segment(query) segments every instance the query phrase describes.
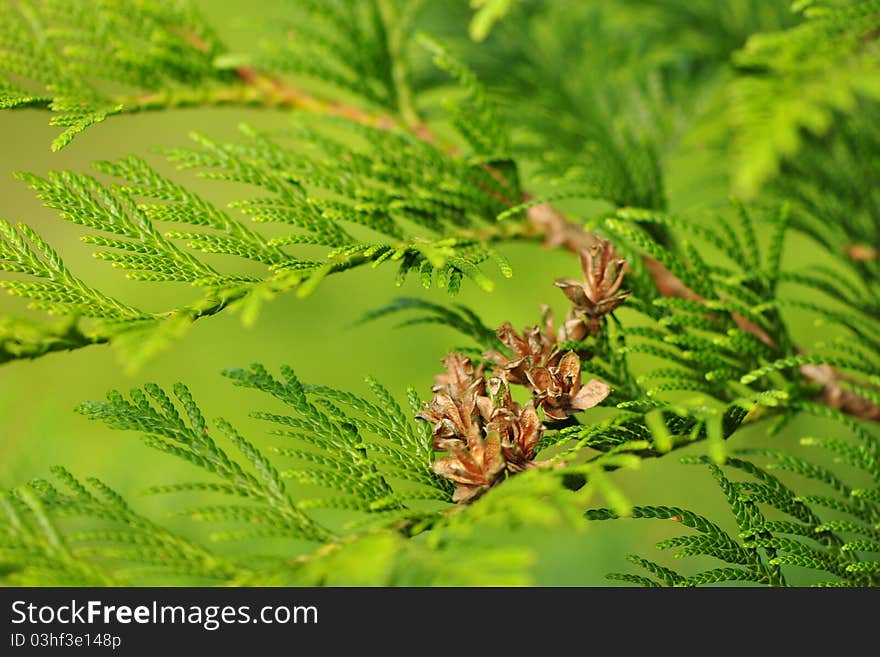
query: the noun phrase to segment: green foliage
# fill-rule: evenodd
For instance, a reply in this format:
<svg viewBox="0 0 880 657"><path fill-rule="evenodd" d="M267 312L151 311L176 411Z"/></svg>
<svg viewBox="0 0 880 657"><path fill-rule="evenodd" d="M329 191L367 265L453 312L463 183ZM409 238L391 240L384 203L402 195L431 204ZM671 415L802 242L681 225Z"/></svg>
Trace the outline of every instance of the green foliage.
<svg viewBox="0 0 880 657"><path fill-rule="evenodd" d="M663 168L665 157L700 119L726 79L726 61L751 33L782 28L791 23L786 0L731 0L711 2L639 0L635 2L579 3L528 2L482 4L471 26L482 34L502 12L507 13L492 38L476 47L465 45L480 74L493 81L518 132L518 153L537 164L539 173L550 185L549 198L563 195L596 198L618 205L664 210L668 200Z"/></svg>
<svg viewBox="0 0 880 657"><path fill-rule="evenodd" d="M775 394L772 403L797 407L813 398L816 389L792 376L784 382L769 375L806 366L839 368L854 378L848 383L864 391L876 384L878 373L876 358L865 353L860 346L872 351L877 345L871 307L848 292L838 295L838 284L823 285L814 273L788 272L780 265L786 237L790 234L790 208L784 204L756 221L751 210L737 205L738 225L730 223L722 213L715 213L713 229L675 216L629 209L620 210L604 224L623 249L628 245L634 252L658 260L690 290L691 298L672 298L660 294L651 278L639 276L632 286L647 303L638 303L637 309L655 321L658 326L619 329L618 341L626 341L625 351L667 360L661 367L642 375L637 383L652 382L645 392L648 396L671 390L693 390L729 403L748 396L739 384L747 384L754 392ZM816 346L809 356L794 344L782 311L795 307L839 326L847 332ZM661 224L672 236L681 236L680 248L672 251L654 242L641 227L644 222ZM760 225L770 234L766 249L759 249L755 225ZM799 298L805 288L812 294L810 303Z"/></svg>
<svg viewBox="0 0 880 657"><path fill-rule="evenodd" d="M769 188L778 196L789 199L792 204L792 223L835 257L861 249L868 257L849 258L844 267L849 273L844 277L825 268L802 273L813 278L808 284L845 301L847 305L856 306L874 318L880 316L877 282L880 277L878 259L869 257L879 230L880 200L872 183L877 167L877 153L880 146L880 114L877 103L862 102L851 116L839 117L828 134L820 138L804 136L797 157L783 161L781 172Z"/></svg>
<svg viewBox="0 0 880 657"><path fill-rule="evenodd" d="M321 134L322 125L299 128L275 135L243 127L245 142L217 142L196 134L197 147L168 149L165 155L181 169L196 170L204 179L247 184L256 194L230 204L230 210L222 209L153 169L146 161L136 157L96 164L97 171L116 180L110 185L93 176L62 171L43 178L24 173L20 176L48 206L59 211L64 219L89 229L82 240L99 247L94 256L126 271L129 278L148 282L183 281L199 288L205 297L194 304L153 314L121 302L88 285L71 273L56 253L27 226L0 225L0 270L30 277L1 282L8 291L51 313L94 318L102 322L88 328L89 341L107 341L133 331L140 336L171 320L166 334L233 304L242 310L245 321L253 321L262 302L281 292L295 288L300 296L308 295L328 275L365 265L398 264L398 284L416 271L423 286L440 285L455 294L466 277L488 290L494 285L479 265L494 259L506 277L511 270L492 245L517 229L515 225L496 229L493 218L507 206L503 196L518 193L495 180L486 170L462 157L452 157L411 136L329 120L337 130L347 130L350 146ZM223 272L203 255L233 256L264 269L261 275L231 265ZM287 233L268 238L254 224L276 224Z"/></svg>
<svg viewBox="0 0 880 657"><path fill-rule="evenodd" d="M658 542L658 549L676 549L675 558L698 556L722 561L724 566L685 575L637 557L630 560L646 569L665 585L674 586L746 582L775 586L784 585L792 567L817 571L818 585L877 586L877 562L872 554L877 552L875 524L880 516L880 507L861 496L825 468L787 454L765 449L751 449L740 453L771 458L764 467L740 458L729 458L722 469L703 458L688 458L685 462L707 465L725 496L736 520L738 532L735 536L702 517L684 509L665 507L633 507L632 518L672 520L698 532ZM832 489L830 496L798 495L793 487L771 473L773 469L789 470L809 479L818 480ZM613 574L608 577L642 585L657 586L657 580L625 574ZM877 456L858 465L876 482L880 476ZM619 517L611 509L597 509L586 512L589 520L604 520ZM750 477L744 481L729 479L726 473L733 470L744 472ZM877 451L876 435L871 441L870 449Z"/></svg>
<svg viewBox="0 0 880 657"><path fill-rule="evenodd" d="M231 69L247 66L282 74L292 74L358 97L371 109L398 114L407 121L414 118L411 95L406 78L408 38L414 17L421 3L417 0L306 0L287 3L285 15L266 30L267 37L253 53L230 54L219 57L218 67Z"/></svg>
<svg viewBox="0 0 880 657"><path fill-rule="evenodd" d="M282 367L282 379L277 379L261 366L255 365L249 370L231 370L225 373L239 386L257 389L283 402L288 415L265 412L255 413L253 417L273 423L272 434L285 438L285 445L273 451L291 460L291 468L281 470L225 420L217 420L213 426L240 452L239 461L231 457L211 438L212 431L184 385L175 385L174 396L180 409L162 389L155 385L133 390L128 400L114 391L106 401L83 404L80 412L113 428L143 431L148 445L187 461L218 478L223 485L212 485L211 491L256 502L259 506L223 505L191 510L188 514L205 520L258 518L260 535L277 534L321 542L335 534L310 514L311 509L332 508L396 517L408 507L407 500L445 500L449 489L431 471L432 460L423 432L412 425L384 388L371 381L378 403L327 388L301 385L291 370ZM287 492L287 481L321 487L331 494L293 500ZM163 487L162 492L198 490L200 483ZM413 489L394 490L388 481L388 477L414 484ZM364 416L348 414L340 404ZM384 464L385 475L379 471L378 464Z"/></svg>
<svg viewBox="0 0 880 657"><path fill-rule="evenodd" d="M506 14L510 11L513 0L471 0L470 5L475 10L469 26L469 33L472 39L476 41L483 41L489 34L494 24L503 19Z"/></svg>
<svg viewBox="0 0 880 657"><path fill-rule="evenodd" d="M295 41L327 50L326 29L350 19L360 50L349 58L351 78L367 85L359 91L391 112L384 124L371 128L369 115L342 109L289 87L286 93L296 96L288 104L313 113L345 116L313 120L301 115L292 129L271 133L243 126L244 143L224 143L193 134L198 147L165 149L169 161L206 179L248 185L259 194L220 207L134 156L96 164L97 171L115 182L66 171L20 177L66 220L88 228L83 240L98 247L94 256L126 271L128 278L145 281L190 283L204 293L200 301L160 312L148 312L114 299L76 277L49 246L27 226L1 225L0 270L25 276L1 282L8 291L51 313L99 320L83 326L78 341L41 340L4 351L32 356L103 341L117 344L128 368L133 369L186 330L190 322L232 306L241 310L246 324L254 321L264 301L293 288L300 297L310 294L327 275L369 264L398 263L398 285L415 271L424 288L436 284L455 294L466 277L487 291L494 286L480 265L492 258L509 277L511 268L493 246L520 231L516 226L495 227L494 218L516 202L521 195L514 165L507 157L506 133L474 74L434 42L426 41L438 64L459 81L465 96L449 105L453 122L473 147L473 154L454 155L405 131L393 129L395 117L408 124L419 121L405 93L404 53L393 44L415 7L392 2L362 3L334 4L306 3L303 8L323 26ZM62 11L60 3L46 2L40 8L96 32L86 41L117 50L132 42L119 27L119 44L100 38L117 20L135 24L141 12L148 12L156 23L161 7L148 1L134 6L130 15L115 3L75 4ZM162 21L162 28L205 49L209 59L218 57L220 45L204 42L207 28L195 26L192 10L175 10ZM237 85L279 85L239 64ZM256 265L226 269L215 265L214 255L232 256ZM316 61L311 50L307 56L290 52L281 57L300 73L294 62ZM19 21L35 9L17 2L7 11ZM171 55L158 50L143 66L156 68ZM287 232L269 237L253 224L274 224ZM194 94L201 79L192 74L179 78ZM77 131L98 120L103 110L90 109L89 119L77 124ZM375 61L362 58L364 52L380 52ZM89 104L78 97L67 102L83 107ZM382 93L370 74L387 84ZM221 68L233 67L228 57L220 61ZM163 32L153 31L150 37L161 40ZM113 60L107 53L89 57Z"/></svg>
<svg viewBox="0 0 880 657"><path fill-rule="evenodd" d="M593 492L589 487L574 495L565 485L572 475L589 475L603 491L615 491L624 510L627 504L601 474L607 469L638 466L635 443L591 463L522 475L463 511L449 503L451 485L434 473L429 426L414 426L411 413L419 407L418 397L410 391L412 409L406 413L387 390L370 378L371 400L324 386L302 384L288 367L277 378L260 365L224 372L238 386L255 390L280 403L283 409L254 412L251 417L268 423L279 445L266 454L223 419L208 423L186 386L177 383L171 395L154 383L133 389L127 397L113 390L104 401L82 403L79 412L114 429L139 432L145 445L189 463L207 479L156 485L145 494L200 496L206 503L175 513L213 526L213 540L288 539L287 548L274 553L224 558L138 514L119 494L95 478L83 483L62 467L52 470L56 483L39 478L0 497L5 514L0 519L0 580L8 583L69 584L132 584L147 576L165 582L212 582L253 585L387 584L527 584L534 557L525 548L480 546L480 528L525 524L580 526L580 508ZM364 554L370 554L371 566L364 568Z"/></svg>
<svg viewBox="0 0 880 657"><path fill-rule="evenodd" d="M363 317L359 322L370 322L399 312L416 311L424 313L420 315L406 319L398 324L396 328L400 328L422 324L438 324L447 326L454 329L473 340L481 347L487 349L500 349L504 348L494 331L484 325L478 316L473 310L458 304L454 309L413 297L401 297L387 305L373 310Z"/></svg>
<svg viewBox="0 0 880 657"><path fill-rule="evenodd" d="M607 199L616 204L661 208L664 204L662 175L659 170L655 137L642 128L642 122L630 123L612 117L619 112L652 111L644 107L633 108L631 90L617 94L610 88L595 88L588 81L596 78L596 68L619 39L618 34L607 34L596 27L605 21L605 12L596 6L576 7L537 3L525 8L526 21L506 21L503 26L510 33L490 59L482 53L486 65L480 69L488 78L501 81L503 92L520 132L524 132L519 150L540 160L540 174L564 191L577 190L577 195ZM586 30L608 42L586 44L582 37ZM560 61L573 61L581 63L574 69L558 66Z"/></svg>
<svg viewBox="0 0 880 657"><path fill-rule="evenodd" d="M44 106L53 112L52 124L65 129L52 144L53 151L62 148L84 129L113 115L159 107L188 105L234 99L242 90L233 73L216 69L212 61L224 49L214 33L188 3L171 0L135 0L124 4L108 0L9 0L0 9L0 108Z"/></svg>
<svg viewBox="0 0 880 657"><path fill-rule="evenodd" d="M816 583L876 586L880 567L880 197L875 184L878 154L878 0L576 3L471 1L450 12L430 35L422 31L438 4L404 0L309 0L290 4L249 53L230 51L186 0L11 0L0 9L0 109L40 108L62 129L54 150L110 115L218 103L288 111L290 126L279 131L241 125L239 138L192 135L191 145L160 150L164 163L134 155L96 163L94 173L17 174L49 208L80 229L96 258L124 272L130 280L189 286L194 297L165 310L144 309L106 292L65 266L62 256L27 224L0 221L0 286L32 307L61 317L57 324L0 318L0 363L111 342L130 371L181 336L195 320L230 309L256 321L263 303L290 290L304 298L330 274L396 266L398 286L415 276L422 287L458 292L466 278L487 293L495 286L487 269L513 274L502 251L515 239L581 251L585 297L554 327L546 310L526 348L481 319L481 310L406 295L369 313L362 322L406 312L400 326L446 325L470 341L463 349L481 373L514 376L519 365L555 377L561 352L578 354L583 377L598 379L612 388L594 415L546 415L540 443L521 470L496 470L498 483L469 505L452 505L453 484L436 473L432 427L414 422L423 404L412 388L405 408L384 387L367 378L368 396L301 382L289 368L228 369L226 376L264 404L239 430L225 419L206 420L185 385L167 391L154 383L87 404L79 412L112 428L140 433L146 445L191 465L202 479L157 483L147 493L174 495L178 516L207 524L212 539L268 548L259 554L210 549L134 510L119 494L97 479L80 480L64 469L0 495L0 582L61 585L182 583L241 585L511 585L531 584L537 554L524 546L491 543L492 531L524 528L600 531L583 514L598 494L608 507L585 512L591 521L624 517L673 521L690 531L662 540L658 547L702 564L690 572L631 555L647 574L617 573L609 577L642 586L787 585L809 571ZM709 469L733 518L717 519L686 506L634 505L619 489L614 471L690 449L686 461ZM688 184L709 198L730 169L730 186L750 202L692 207L675 197L677 158L704 149L712 162ZM791 449L734 445L751 428L750 441L779 432L796 419L813 421L813 434ZM626 265L599 263L598 238L609 240ZM791 247L810 251L808 267L792 267ZM576 200L567 219L544 203ZM533 396L566 393L521 381ZM803 339L805 325L822 326L819 343ZM270 445L252 436L252 425L268 426ZM615 311L577 315L614 300Z"/></svg>
<svg viewBox="0 0 880 657"><path fill-rule="evenodd" d="M2 521L3 533L0 554L4 579L18 585L44 585L48 582L70 586L117 584L138 574L130 570L135 563L142 575L155 570L171 575L188 575L205 581L226 579L235 572L235 567L222 558L164 529L134 511L120 495L98 479L90 478L84 484L64 468L57 467L53 469L53 480L35 479L29 485L3 494L0 498L4 512ZM78 529L62 534L57 525L60 520L72 518L92 520L94 524L86 529Z"/></svg>
<svg viewBox="0 0 880 657"><path fill-rule="evenodd" d="M794 3L803 7L804 22L785 31L753 35L732 59L740 74L730 88L730 113L734 131L734 186L744 196L753 195L761 184L777 173L781 159L790 158L796 161L804 129L819 137L836 124L835 114L853 112L859 98L880 99L880 51L877 44L880 5L874 0L849 0L845 2L816 2Z"/></svg>

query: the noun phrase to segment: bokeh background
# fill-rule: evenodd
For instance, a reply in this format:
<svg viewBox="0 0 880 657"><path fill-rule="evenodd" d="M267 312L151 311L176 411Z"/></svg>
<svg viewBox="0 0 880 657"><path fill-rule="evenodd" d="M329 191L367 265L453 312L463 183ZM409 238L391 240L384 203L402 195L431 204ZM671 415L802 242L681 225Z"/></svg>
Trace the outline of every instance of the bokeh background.
<svg viewBox="0 0 880 657"><path fill-rule="evenodd" d="M50 466L61 463L80 476L98 476L134 501L139 509L196 537L205 529L167 515L179 502L161 497L135 497L146 486L190 479L190 467L144 447L134 434L111 431L73 412L80 401L102 398L109 389L125 389L151 381L166 385L186 381L208 417L225 416L259 445L272 444L264 429L246 418L257 399L235 388L218 373L225 367L261 362L273 368L283 363L293 366L303 380L364 392L363 377L371 374L400 396L412 384L427 396L442 355L464 339L441 327L423 326L395 330L393 319L353 327L360 315L404 293L444 303L449 297L443 290L423 291L416 280L395 289L393 267L331 276L314 295L302 301L290 293L268 304L255 326L246 329L237 315L226 313L196 323L189 333L134 374L126 374L112 349L101 346L0 366L0 485L13 486L47 473ZM261 127L284 126L290 117L276 111L218 108L182 110L114 118L84 133L58 154L48 148L58 129L48 126L48 114L31 110L0 113L0 217L29 224L58 249L72 269L88 281L151 310L166 309L197 294L189 289L129 282L122 273L91 257L91 248L79 241L80 230L44 207L11 173L21 170L42 174L54 169L88 170L91 161L140 154L162 169L162 158L150 152L153 147L183 144L192 129L214 136L231 136L242 120ZM487 535L485 541L504 541L532 546L537 556L535 582L556 585L603 585L605 572L628 568L622 556L629 553L654 554L653 543L674 533L661 523L621 522L597 525L580 532L524 529ZM516 274L509 280L498 277L496 290L489 295L466 283L456 301L475 309L489 326L508 320L520 327L536 322L541 303L549 303L562 315L566 301L551 283L557 277L578 275L577 261L568 254L523 244L504 247ZM639 471L614 473L615 480L634 502L683 505L724 519L722 499L705 470L680 465L675 455L643 465ZM684 140L665 156L668 197L672 210L725 204L729 191L721 154L698 139ZM231 48L246 49L264 20L283 11L282 1L201 0L204 9ZM445 15L441 32L467 34L468 11L464 2L437 2L431 13ZM788 243L786 264L808 263L815 253L809 243ZM0 296L0 315L37 316L15 298ZM808 428L797 423L772 441L790 448ZM740 446L768 441L760 429L737 437ZM821 335L821 328L806 323L796 329L807 343ZM585 216L596 207L571 203L565 207L575 216ZM178 179L208 191L190 174L180 174ZM248 14L258 5L260 18Z"/></svg>

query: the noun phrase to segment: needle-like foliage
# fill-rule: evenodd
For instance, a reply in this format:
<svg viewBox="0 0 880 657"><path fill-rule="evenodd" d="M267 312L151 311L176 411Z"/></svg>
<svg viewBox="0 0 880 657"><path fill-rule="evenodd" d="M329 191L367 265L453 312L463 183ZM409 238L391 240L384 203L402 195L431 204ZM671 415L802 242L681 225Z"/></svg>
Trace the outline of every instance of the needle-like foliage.
<svg viewBox="0 0 880 657"><path fill-rule="evenodd" d="M0 363L110 343L130 372L182 335L194 321L230 310L254 323L264 303L288 291L304 298L337 273L369 283L368 269L395 267L398 281L457 293L467 280L485 293L513 272L503 252L515 240L557 249L565 277L550 281L530 326L488 325L489 310L407 294L367 314L364 322L403 316L399 326L448 325L466 341L437 352L447 370L430 383L414 374L406 405L371 378L367 395L301 382L289 367L227 370L226 377L264 403L247 419L230 404L229 418L208 421L187 387L150 384L80 405L79 412L114 429L139 433L147 446L188 463L198 475L189 481L159 481L147 492L171 495L178 519L160 524L98 479L80 480L64 468L0 495L0 579L5 583L75 585L194 583L259 585L530 584L541 555L507 539L523 527L602 532L600 520L629 517L668 520L690 530L658 545L699 559L690 571L639 556L629 559L648 573L618 573L612 578L641 585L878 585L880 450L880 198L877 191L880 1L783 0L427 3L414 0L311 0L288 3L245 51L228 47L208 5L181 0L10 0L0 8L0 109L48 110L60 132L54 150L112 115L221 104L284 113L286 128L270 128L251 114L231 139L193 131L190 143L96 162L92 171L17 173L44 204L76 227L97 258L137 282L191 293L167 309L129 300L119 288L81 274L29 224L0 219L0 288L57 320L0 318ZM628 499L614 474L679 450L713 476L733 518L685 504L662 506ZM507 307L521 317L526 294L514 293ZM248 548L207 547L205 537Z"/></svg>

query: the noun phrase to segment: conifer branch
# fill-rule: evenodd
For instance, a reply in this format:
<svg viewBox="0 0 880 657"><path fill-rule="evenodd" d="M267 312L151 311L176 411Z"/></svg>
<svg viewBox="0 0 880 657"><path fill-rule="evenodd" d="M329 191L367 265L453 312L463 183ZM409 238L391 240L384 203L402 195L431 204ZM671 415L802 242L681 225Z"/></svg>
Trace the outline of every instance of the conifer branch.
<svg viewBox="0 0 880 657"><path fill-rule="evenodd" d="M405 407L372 378L364 397L254 365L225 374L270 404L253 414L277 440L263 447L220 419L208 423L186 387L148 385L79 407L86 416L141 435L146 445L190 464L205 480L158 483L147 492L198 499L177 514L214 525L213 540L293 539L301 553L224 557L141 516L107 485L56 468L49 479L0 494L0 578L4 583L133 584L143 575L241 585L529 583L530 551L485 542L487 527L581 527L590 494L600 492L609 508L586 512L591 521L623 517L663 519L694 531L659 543L658 548L719 559L722 565L690 576L642 557L629 557L650 576L618 572L611 577L636 584L687 586L732 581L783 587L792 565L827 574L829 585L877 585L880 451L871 421L880 421L880 295L877 250L879 196L872 193L880 135L877 127L877 0L809 1L799 25L780 7L755 12L752 0L717 3L474 3L476 39L504 18L504 32L467 55L479 74L426 34L414 38L416 0L297 0L249 54L232 54L186 0L11 0L0 7L0 109L45 108L62 131L53 149L110 116L180 107L229 105L288 110L292 128L270 133L243 125L241 137L227 142L193 134L194 146L161 150L171 165L247 193L222 208L136 156L96 164L97 174L17 174L62 218L80 226L96 257L140 281L186 283L198 290L199 300L161 313L142 310L85 282L28 226L0 221L0 286L40 310L65 317L57 325L0 319L0 363L103 343L114 344L131 370L198 320L230 309L252 323L263 303L281 293L310 294L329 276L361 267L396 266L398 285L409 276L455 293L466 279L490 291L484 262L511 273L497 247L521 239L577 254L582 275L550 281L571 303L560 323L545 305L533 327L485 326L478 310L406 297L370 313L368 319L412 312L400 325L436 324L452 327L471 341L448 355L427 404L410 388ZM710 102L705 122L732 124L734 183L742 193L767 193L753 205L692 220L687 213L668 213L665 156ZM682 507L632 505L607 474L696 444L705 449L686 461L706 466L734 515L736 532ZM748 425L766 424L768 436L806 414L835 429L800 442L827 453L821 462L769 450L753 450L766 464L742 459L730 439ZM790 230L808 236L829 260L794 270L785 254ZM804 349L786 323L805 315L833 326L826 340ZM555 205L563 199L598 200L611 208L580 224ZM828 487L803 493L777 471L785 469ZM523 172L548 187L548 195L534 198L521 183ZM445 93L445 120L428 111L438 91ZM428 51L435 68L411 55L416 43ZM835 464L859 471L855 489Z"/></svg>
<svg viewBox="0 0 880 657"><path fill-rule="evenodd" d="M224 84L217 84L202 88L180 88L133 95L116 95L107 100L114 108L113 113L138 113L176 109L221 106L257 107L271 109L299 110L320 115L343 118L368 126L391 130L406 124L390 113L370 113L359 107L315 95L276 76L251 66L237 66L231 70L237 80ZM27 99L16 103L11 109L52 109L54 99L45 97ZM418 130L420 136L430 139L430 132L426 125L414 120L411 125Z"/></svg>
<svg viewBox="0 0 880 657"><path fill-rule="evenodd" d="M875 403L844 387L849 378L829 365L802 365L800 369L801 374L809 381L822 387L815 400L863 420L880 421L880 407ZM569 220L560 212L545 202L526 209L526 216L539 235L543 235L544 244L549 247L561 247L574 253L591 248L599 238L581 226ZM705 303L706 299L689 288L660 262L646 254L641 254L642 261L649 272L659 294L663 296ZM733 317L741 329L754 335L767 344L773 344L772 340L763 329L743 316L734 313ZM524 201L530 200L525 196Z"/></svg>
<svg viewBox="0 0 880 657"><path fill-rule="evenodd" d="M310 113L346 119L367 126L390 130L400 128L400 122L393 115L385 113L371 114L359 107L352 105L318 97L276 77L249 66L241 66L234 69L236 75L243 84L242 95L244 104L252 104L264 107L302 110Z"/></svg>
<svg viewBox="0 0 880 657"><path fill-rule="evenodd" d="M0 320L0 364L20 359L35 359L52 352L76 350L88 346L107 343L112 337L108 334L85 332L76 319L66 321L54 326L49 326L6 317Z"/></svg>

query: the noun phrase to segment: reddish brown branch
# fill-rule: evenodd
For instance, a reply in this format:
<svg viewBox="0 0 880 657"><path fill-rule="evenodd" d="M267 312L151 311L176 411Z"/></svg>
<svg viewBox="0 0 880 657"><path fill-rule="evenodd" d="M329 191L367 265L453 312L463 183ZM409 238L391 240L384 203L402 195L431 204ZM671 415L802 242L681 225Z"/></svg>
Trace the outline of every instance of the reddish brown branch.
<svg viewBox="0 0 880 657"><path fill-rule="evenodd" d="M583 250L591 248L596 242L596 237L582 228L582 227L567 220L563 214L547 203L543 203L530 207L526 212L528 223L534 227L537 234L544 236L544 245L549 248L564 248L576 254ZM525 196L524 201L530 200Z"/></svg>
<svg viewBox="0 0 880 657"><path fill-rule="evenodd" d="M326 115L342 117L355 122L383 129L392 129L398 127L397 119L389 114L371 114L357 107L338 102L321 99L305 91L278 79L261 73L253 67L242 66L236 69L236 74L245 85L256 91L265 104L293 109L300 109Z"/></svg>
<svg viewBox="0 0 880 657"><path fill-rule="evenodd" d="M815 365L809 364L800 366L801 373L809 380L814 383L822 386L821 392L817 395L816 400L830 407L864 420L880 421L880 407L850 390L845 389L840 383L852 380L847 376L827 365Z"/></svg>
<svg viewBox="0 0 880 657"><path fill-rule="evenodd" d="M848 257L853 260L859 262L876 260L880 259L880 250L866 245L859 244L855 244L847 247L845 251Z"/></svg>
<svg viewBox="0 0 880 657"><path fill-rule="evenodd" d="M652 277L657 288L661 295L668 297L674 297L687 299L700 302L705 302L705 299L690 289L678 278L673 274L660 262L648 256L642 256L642 260Z"/></svg>

